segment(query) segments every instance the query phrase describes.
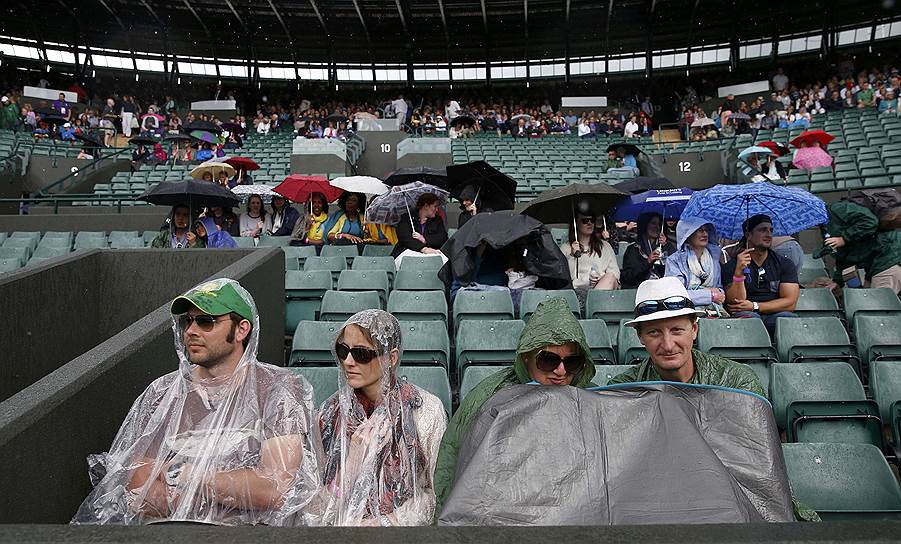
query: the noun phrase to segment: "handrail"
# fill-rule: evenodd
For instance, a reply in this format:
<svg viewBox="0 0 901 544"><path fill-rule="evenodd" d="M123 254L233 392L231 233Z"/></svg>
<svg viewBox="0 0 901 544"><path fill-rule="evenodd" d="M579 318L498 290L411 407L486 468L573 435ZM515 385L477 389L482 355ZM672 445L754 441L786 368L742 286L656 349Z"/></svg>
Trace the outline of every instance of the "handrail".
<svg viewBox="0 0 901 544"><path fill-rule="evenodd" d="M136 202L135 196L100 196L93 194L68 194L70 195L41 196L26 198L0 198L0 204L6 203L27 204L53 204L53 213L58 214L61 203L80 201L85 201L93 203L108 202L116 202L117 213L122 213L122 202Z"/></svg>
<svg viewBox="0 0 901 544"><path fill-rule="evenodd" d="M78 176L83 169L91 168L95 168L98 163L117 156L125 152L129 151L129 148L119 148L118 150L110 154L105 154L86 165L71 172L60 179L40 189L37 193L38 196L44 196L49 195L51 190L57 187L65 184L65 182Z"/></svg>

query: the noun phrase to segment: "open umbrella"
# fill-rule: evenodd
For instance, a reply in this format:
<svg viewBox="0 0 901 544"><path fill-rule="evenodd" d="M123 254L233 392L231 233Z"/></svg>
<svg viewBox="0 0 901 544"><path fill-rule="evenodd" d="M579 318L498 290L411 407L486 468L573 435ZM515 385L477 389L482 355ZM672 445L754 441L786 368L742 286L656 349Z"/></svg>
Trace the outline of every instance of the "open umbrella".
<svg viewBox="0 0 901 544"><path fill-rule="evenodd" d="M682 213L686 217L697 217L713 224L717 231L726 238L737 240L743 236L742 225L749 217L759 214L769 215L773 222L774 235L779 236L791 235L827 222L828 216L825 203L814 195L798 188L778 186L768 182L737 185L716 185L711 188L694 193Z"/></svg>
<svg viewBox="0 0 901 544"><path fill-rule="evenodd" d="M778 142L772 141L765 141L754 144L760 147L764 147L772 151L772 152L776 157L780 157L785 155L789 153L790 149L784 144Z"/></svg>
<svg viewBox="0 0 901 544"><path fill-rule="evenodd" d="M455 277L462 285L467 285L473 281L476 269L476 250L484 244L493 251L507 251L521 259L526 273L538 277L537 287L547 289L560 289L571 288L571 279L567 259L559 249L548 228L535 218L508 210L476 214L442 246L441 251L450 259L439 272L441 279L448 283Z"/></svg>
<svg viewBox="0 0 901 544"><path fill-rule="evenodd" d="M42 122L53 125L61 125L66 123L70 121L64 118L57 115L50 115L46 116L42 116L38 122Z"/></svg>
<svg viewBox="0 0 901 544"><path fill-rule="evenodd" d="M246 129L237 123L229 122L225 122L227 123L222 123L219 127L223 130L229 131L230 133L242 135L246 134Z"/></svg>
<svg viewBox="0 0 901 544"><path fill-rule="evenodd" d="M622 200L617 206L613 216L615 221L637 221L639 216L644 213L658 213L666 219L678 219L681 215L693 192L690 188L676 188L672 189L652 190L630 196Z"/></svg>
<svg viewBox="0 0 901 544"><path fill-rule="evenodd" d="M402 168L394 171L385 178L384 183L390 187L419 181L444 189L448 189L448 175L445 168L435 169L437 168L423 167Z"/></svg>
<svg viewBox="0 0 901 544"><path fill-rule="evenodd" d="M355 120L377 120L379 116L366 112L358 112L353 115Z"/></svg>
<svg viewBox="0 0 901 544"><path fill-rule="evenodd" d="M211 133L218 135L221 134L222 130L219 126L212 122L201 120L196 120L183 126L182 130L189 133L195 131L201 131Z"/></svg>
<svg viewBox="0 0 901 544"><path fill-rule="evenodd" d="M703 117L693 121L690 126L693 128L700 128L712 125L715 125L715 121L712 119L707 117Z"/></svg>
<svg viewBox="0 0 901 544"><path fill-rule="evenodd" d="M212 133L204 131L191 131L190 135L193 139L198 140L202 142L209 143L214 145L220 143L220 140L218 136Z"/></svg>
<svg viewBox="0 0 901 544"><path fill-rule="evenodd" d="M333 114L326 117L326 122L330 122L335 123L336 127L340 123L346 123L348 120L347 116L340 114Z"/></svg>
<svg viewBox="0 0 901 544"><path fill-rule="evenodd" d="M469 163L447 166L448 182L448 189L451 196L460 199L461 192L468 187L474 187L476 204L479 209L488 208L495 211L507 209L512 209L516 190L517 181L499 171L484 161L475 161Z"/></svg>
<svg viewBox="0 0 901 544"><path fill-rule="evenodd" d="M130 144L137 145L152 146L161 141L151 137L142 136L138 136L130 139L128 142Z"/></svg>
<svg viewBox="0 0 901 544"><path fill-rule="evenodd" d="M812 170L818 167L827 167L832 166L833 162L832 156L822 148L812 147L804 147L796 150L792 159L792 164L797 168L805 170Z"/></svg>
<svg viewBox="0 0 901 544"><path fill-rule="evenodd" d="M235 176L235 169L230 165L226 163L213 160L209 160L193 168L190 173L191 177L198 180L202 179L204 174L208 172L212 175L213 180L217 180L220 172L225 172L229 178Z"/></svg>
<svg viewBox="0 0 901 544"><path fill-rule="evenodd" d="M602 215L628 194L604 183L587 184L581 183L573 183L564 187L547 190L538 195L522 212L546 224L567 224L574 223L577 204L583 201L587 203L592 215Z"/></svg>
<svg viewBox="0 0 901 544"><path fill-rule="evenodd" d="M636 157L642 152L637 146L633 144L623 143L618 143L616 144L611 144L606 148L606 152L615 151L620 149L624 149L625 153L632 156Z"/></svg>
<svg viewBox="0 0 901 544"><path fill-rule="evenodd" d="M455 128L460 127L464 127L471 128L476 124L476 120L472 117L468 115L459 115L450 121L450 126Z"/></svg>
<svg viewBox="0 0 901 544"><path fill-rule="evenodd" d="M637 177L614 184L613 185L616 189L625 193L629 193L634 194L654 189L673 189L677 187L669 180L665 178Z"/></svg>
<svg viewBox="0 0 901 544"><path fill-rule="evenodd" d="M294 202L307 202L313 193L319 193L323 194L328 202L334 202L344 191L329 184L328 178L320 176L309 176L293 174L286 178L283 182L276 186L273 191Z"/></svg>
<svg viewBox="0 0 901 544"><path fill-rule="evenodd" d="M166 135L162 139L162 141L183 141L190 142L194 140L191 136L187 134L175 133L171 133Z"/></svg>
<svg viewBox="0 0 901 544"><path fill-rule="evenodd" d="M243 157L228 157L224 162L232 166L237 170L241 170L250 171L259 170L260 168L259 164L251 158Z"/></svg>
<svg viewBox="0 0 901 544"><path fill-rule="evenodd" d="M270 202L273 196L278 196L269 185L261 184L254 184L252 185L238 185L231 189L232 192L240 198L242 202L247 200L250 196L255 194L260 196L263 200L266 203Z"/></svg>
<svg viewBox="0 0 901 544"><path fill-rule="evenodd" d="M741 151L738 155L738 158L742 160L753 154L762 154L767 155L772 154L772 150L770 148L761 146L750 146Z"/></svg>
<svg viewBox="0 0 901 544"><path fill-rule="evenodd" d="M374 198L367 207L365 213L365 220L370 223L396 225L404 214L408 215L414 231L416 230L414 225L411 211L422 194L429 193L434 194L442 205L447 201L448 192L437 187L420 182L414 182L410 184L392 187L388 192Z"/></svg>
<svg viewBox="0 0 901 544"><path fill-rule="evenodd" d="M812 130L803 132L798 136L789 142L793 147L801 147L802 144L809 144L813 142L818 142L823 146L827 145L830 142L835 139L835 137L822 130Z"/></svg>
<svg viewBox="0 0 901 544"><path fill-rule="evenodd" d="M511 124L517 124L519 120L520 119L525 119L526 123L532 120L532 116L527 114L520 114L512 117L510 119Z"/></svg>
<svg viewBox="0 0 901 544"><path fill-rule="evenodd" d="M339 189L346 191L366 194L372 196L387 193L390 188L377 178L370 176L347 176L336 178L330 181L331 185Z"/></svg>
<svg viewBox="0 0 901 544"><path fill-rule="evenodd" d="M199 207L219 207L230 208L236 206L239 201L235 194L228 189L218 184L201 181L188 180L179 182L161 182L143 193L137 199L153 204L171 206L180 204L187 205L193 209Z"/></svg>
<svg viewBox="0 0 901 544"><path fill-rule="evenodd" d="M93 134L85 132L76 132L75 135L76 138L84 142L84 147L92 147L101 148L105 147L97 138L97 136Z"/></svg>
<svg viewBox="0 0 901 544"><path fill-rule="evenodd" d="M742 112L737 112L729 115L729 119L750 121L751 117L747 114Z"/></svg>

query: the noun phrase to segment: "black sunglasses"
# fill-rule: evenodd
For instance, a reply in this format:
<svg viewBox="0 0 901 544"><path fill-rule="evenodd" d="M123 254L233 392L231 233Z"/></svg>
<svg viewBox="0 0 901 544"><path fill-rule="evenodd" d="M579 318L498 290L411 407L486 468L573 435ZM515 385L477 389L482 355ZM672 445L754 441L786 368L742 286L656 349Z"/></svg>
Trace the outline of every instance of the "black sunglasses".
<svg viewBox="0 0 901 544"><path fill-rule="evenodd" d="M595 224L596 222L594 218L590 217L584 217L580 219L581 224L587 225L590 224Z"/></svg>
<svg viewBox="0 0 901 544"><path fill-rule="evenodd" d="M660 300L655 300L643 301L636 306L634 311L636 316L643 316L666 310L674 311L689 308L694 309L694 304L690 299L679 296L673 296Z"/></svg>
<svg viewBox="0 0 901 544"><path fill-rule="evenodd" d="M337 342L335 345L335 353L340 361L344 361L349 353L357 364L368 364L375 358L379 356L379 352L368 348L360 347L354 347L352 348L342 342Z"/></svg>
<svg viewBox="0 0 901 544"><path fill-rule="evenodd" d="M221 319L210 315L201 314L201 315L192 316L188 314L183 314L178 317L178 323L181 329L186 331L195 322L201 330L209 333Z"/></svg>
<svg viewBox="0 0 901 544"><path fill-rule="evenodd" d="M585 360L582 355L574 355L563 357L554 353L546 351L541 351L535 357L536 367L543 372L552 372L558 368L561 363L562 363L567 374L572 374L581 370L584 365Z"/></svg>

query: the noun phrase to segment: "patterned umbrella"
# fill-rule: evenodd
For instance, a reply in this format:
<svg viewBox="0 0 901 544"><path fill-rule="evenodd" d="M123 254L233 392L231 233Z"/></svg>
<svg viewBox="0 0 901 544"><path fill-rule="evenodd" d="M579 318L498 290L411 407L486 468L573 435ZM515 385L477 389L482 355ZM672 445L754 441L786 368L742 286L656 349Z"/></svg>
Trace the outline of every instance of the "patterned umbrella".
<svg viewBox="0 0 901 544"><path fill-rule="evenodd" d="M414 182L409 184L392 187L390 191L373 199L365 211L365 220L370 223L392 225L396 225L404 214L409 214L412 226L412 218L411 209L416 203L420 196L425 193L433 193L442 205L447 201L448 192L437 187L420 182Z"/></svg>
<svg viewBox="0 0 901 544"><path fill-rule="evenodd" d="M238 185L231 189L232 192L240 198L244 203L250 196L255 194L260 196L265 203L269 203L273 196L279 196L270 186L263 184L255 184L251 185Z"/></svg>
<svg viewBox="0 0 901 544"><path fill-rule="evenodd" d="M682 217L697 217L713 224L717 231L726 238L737 240L743 236L742 223L750 217L759 214L769 215L773 222L774 235L779 236L791 235L827 222L828 216L825 203L811 193L797 188L780 186L766 182L738 185L716 185L710 189L694 192L682 213Z"/></svg>

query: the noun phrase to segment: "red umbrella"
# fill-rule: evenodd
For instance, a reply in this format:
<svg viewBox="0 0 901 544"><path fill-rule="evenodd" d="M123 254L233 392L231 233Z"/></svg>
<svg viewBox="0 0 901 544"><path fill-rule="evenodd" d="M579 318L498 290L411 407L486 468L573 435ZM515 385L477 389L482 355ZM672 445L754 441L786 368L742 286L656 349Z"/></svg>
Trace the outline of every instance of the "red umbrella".
<svg viewBox="0 0 901 544"><path fill-rule="evenodd" d="M771 150L775 156L780 157L786 155L790 151L788 147L783 144L773 141L766 141L754 144L758 146L764 147Z"/></svg>
<svg viewBox="0 0 901 544"><path fill-rule="evenodd" d="M251 171L260 169L260 165L253 160L253 159L245 157L232 157L223 162L232 166L237 170L244 170Z"/></svg>
<svg viewBox="0 0 901 544"><path fill-rule="evenodd" d="M281 183L273 189L273 191L294 202L304 202L308 201L313 193L319 193L323 194L328 202L332 202L338 198L344 191L329 184L328 178L320 176L307 176L294 174L289 176Z"/></svg>
<svg viewBox="0 0 901 544"><path fill-rule="evenodd" d="M803 144L809 144L813 142L819 142L821 146L825 146L830 142L836 138L822 130L812 130L803 132L800 135L789 142L792 146L799 147Z"/></svg>

